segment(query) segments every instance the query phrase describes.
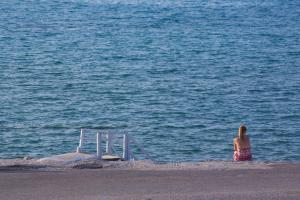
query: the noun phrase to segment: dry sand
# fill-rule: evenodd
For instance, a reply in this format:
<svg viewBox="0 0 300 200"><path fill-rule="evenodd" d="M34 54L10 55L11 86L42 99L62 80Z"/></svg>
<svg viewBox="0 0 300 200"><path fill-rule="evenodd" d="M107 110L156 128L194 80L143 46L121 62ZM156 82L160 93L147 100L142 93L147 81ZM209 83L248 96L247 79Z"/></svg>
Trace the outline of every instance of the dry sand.
<svg viewBox="0 0 300 200"><path fill-rule="evenodd" d="M123 164L117 162L117 164L105 163L101 166L105 168L93 169L60 169L38 168L33 169L20 167L20 165L11 168L5 167L0 168L0 200L127 200L131 199L142 200L171 200L175 199L182 200L188 199L197 200L223 200L247 199L276 200L300 200L300 164L273 164L255 163L209 162L189 164L185 163L179 164L158 165L142 162L123 162Z"/></svg>

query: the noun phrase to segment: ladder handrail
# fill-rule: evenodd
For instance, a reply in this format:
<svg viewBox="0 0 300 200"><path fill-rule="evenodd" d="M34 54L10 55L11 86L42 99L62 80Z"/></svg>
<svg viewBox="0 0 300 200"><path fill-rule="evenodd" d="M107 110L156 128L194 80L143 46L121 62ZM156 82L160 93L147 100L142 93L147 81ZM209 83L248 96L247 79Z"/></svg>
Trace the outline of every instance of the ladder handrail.
<svg viewBox="0 0 300 200"><path fill-rule="evenodd" d="M103 135L106 135L106 143L107 141L106 148L106 153L110 154L114 152L115 154L115 150L113 148L112 138L115 138L115 135L123 135L123 156L122 156L124 160L129 160L132 158L136 160L137 160L133 153L129 147L130 142L131 143L133 144L145 155L146 159L153 161L151 157L137 141L126 132L118 132L102 131L98 131L96 134L96 146L97 154L96 154L98 159L102 159L102 156L101 143ZM77 152L81 152L83 148L84 140L86 139L90 139L93 137L87 137L84 133L83 129L81 129L80 133L80 137L79 144L77 148Z"/></svg>
<svg viewBox="0 0 300 200"><path fill-rule="evenodd" d="M129 141L130 141L137 146L146 157L147 159L152 160L152 159L148 153L142 148L134 138L130 137L129 136Z"/></svg>

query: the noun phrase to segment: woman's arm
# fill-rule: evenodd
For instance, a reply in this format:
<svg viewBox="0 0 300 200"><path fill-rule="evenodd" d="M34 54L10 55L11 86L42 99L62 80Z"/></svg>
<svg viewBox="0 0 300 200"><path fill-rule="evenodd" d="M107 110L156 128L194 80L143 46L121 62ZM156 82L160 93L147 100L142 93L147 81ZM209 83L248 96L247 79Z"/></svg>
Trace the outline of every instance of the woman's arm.
<svg viewBox="0 0 300 200"><path fill-rule="evenodd" d="M236 139L234 139L233 142L234 147L234 151L238 150L237 149L236 144Z"/></svg>
<svg viewBox="0 0 300 200"><path fill-rule="evenodd" d="M251 144L250 139L251 138L247 137L248 143L249 148L251 148Z"/></svg>

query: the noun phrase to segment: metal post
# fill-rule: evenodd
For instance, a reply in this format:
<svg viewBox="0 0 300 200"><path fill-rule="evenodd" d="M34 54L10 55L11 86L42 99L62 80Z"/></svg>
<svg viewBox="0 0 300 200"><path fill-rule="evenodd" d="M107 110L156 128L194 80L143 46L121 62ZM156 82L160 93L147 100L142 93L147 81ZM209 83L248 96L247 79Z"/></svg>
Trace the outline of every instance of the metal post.
<svg viewBox="0 0 300 200"><path fill-rule="evenodd" d="M112 134L111 134L108 132L106 136L107 136L106 151L107 154L110 155L112 154Z"/></svg>
<svg viewBox="0 0 300 200"><path fill-rule="evenodd" d="M97 143L97 157L100 161L102 159L101 144L101 133L97 133L97 139L96 137Z"/></svg>
<svg viewBox="0 0 300 200"><path fill-rule="evenodd" d="M77 153L81 153L82 151L82 149L84 137L83 129L81 129L80 138L79 142L79 146L77 148Z"/></svg>
<svg viewBox="0 0 300 200"><path fill-rule="evenodd" d="M128 159L129 161L129 146L128 135L129 134L125 133L123 139L123 160L127 161Z"/></svg>

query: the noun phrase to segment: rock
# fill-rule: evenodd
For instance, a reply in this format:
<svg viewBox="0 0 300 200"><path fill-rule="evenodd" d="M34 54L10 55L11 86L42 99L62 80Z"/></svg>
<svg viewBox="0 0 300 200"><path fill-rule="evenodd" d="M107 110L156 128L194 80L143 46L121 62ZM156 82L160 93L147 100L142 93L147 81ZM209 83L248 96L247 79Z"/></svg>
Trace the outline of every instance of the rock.
<svg viewBox="0 0 300 200"><path fill-rule="evenodd" d="M71 166L72 168L77 169L96 169L103 168L103 164L101 162L97 162L93 161L91 162L83 162L77 163Z"/></svg>
<svg viewBox="0 0 300 200"><path fill-rule="evenodd" d="M29 156L26 156L22 159L25 160L32 160L33 158Z"/></svg>

